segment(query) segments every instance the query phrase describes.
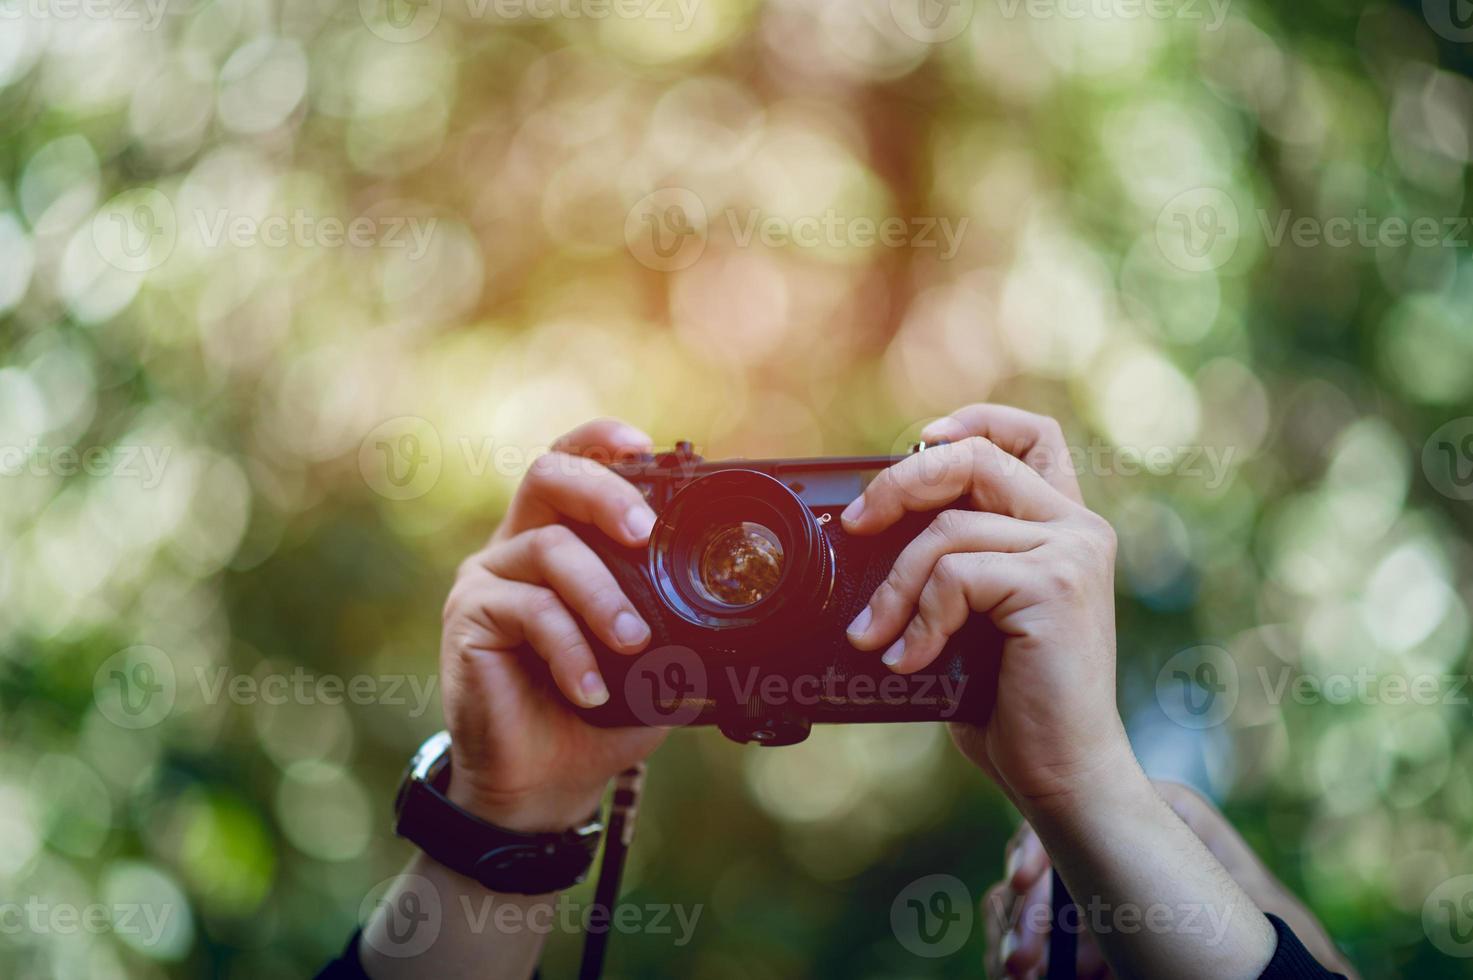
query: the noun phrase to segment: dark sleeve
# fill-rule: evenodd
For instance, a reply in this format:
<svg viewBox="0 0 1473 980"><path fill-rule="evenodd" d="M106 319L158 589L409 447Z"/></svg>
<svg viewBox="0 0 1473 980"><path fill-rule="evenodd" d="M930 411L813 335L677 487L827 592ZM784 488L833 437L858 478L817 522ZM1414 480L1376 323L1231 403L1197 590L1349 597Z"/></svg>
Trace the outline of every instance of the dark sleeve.
<svg viewBox="0 0 1473 980"><path fill-rule="evenodd" d="M354 932L340 957L327 964L316 976L315 980L369 980L359 960L358 949L361 933L361 929Z"/></svg>
<svg viewBox="0 0 1473 980"><path fill-rule="evenodd" d="M1288 925L1270 913L1267 917L1275 929L1278 939L1275 954L1258 980L1331 980L1335 978L1345 980L1344 975L1329 971L1311 956Z"/></svg>
<svg viewBox="0 0 1473 980"><path fill-rule="evenodd" d="M327 964L316 976L314 980L370 980L363 969L358 953L361 929L354 932L341 956ZM530 980L538 980L539 974L535 973Z"/></svg>

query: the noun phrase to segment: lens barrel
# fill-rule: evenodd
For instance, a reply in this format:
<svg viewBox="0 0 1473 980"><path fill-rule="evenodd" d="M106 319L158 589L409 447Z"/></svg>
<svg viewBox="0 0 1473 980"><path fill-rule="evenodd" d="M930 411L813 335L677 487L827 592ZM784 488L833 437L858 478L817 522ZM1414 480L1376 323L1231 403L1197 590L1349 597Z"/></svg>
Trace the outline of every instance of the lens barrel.
<svg viewBox="0 0 1473 980"><path fill-rule="evenodd" d="M663 602L688 624L714 630L771 630L811 618L821 611L833 587L833 551L818 520L793 491L775 478L753 470L730 469L701 476L683 488L660 515L651 534L649 550L650 576Z"/></svg>

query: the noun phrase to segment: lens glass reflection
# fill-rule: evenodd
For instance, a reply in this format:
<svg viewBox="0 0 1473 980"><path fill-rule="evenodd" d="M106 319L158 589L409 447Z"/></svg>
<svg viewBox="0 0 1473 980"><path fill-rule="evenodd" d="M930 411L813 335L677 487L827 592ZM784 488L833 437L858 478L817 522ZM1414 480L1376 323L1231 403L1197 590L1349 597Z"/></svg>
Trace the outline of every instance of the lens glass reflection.
<svg viewBox="0 0 1473 980"><path fill-rule="evenodd" d="M696 571L702 589L710 599L731 606L741 607L753 605L770 595L776 587L782 573L784 554L778 538L769 528L755 522L742 522L724 525L711 531L697 552Z"/></svg>

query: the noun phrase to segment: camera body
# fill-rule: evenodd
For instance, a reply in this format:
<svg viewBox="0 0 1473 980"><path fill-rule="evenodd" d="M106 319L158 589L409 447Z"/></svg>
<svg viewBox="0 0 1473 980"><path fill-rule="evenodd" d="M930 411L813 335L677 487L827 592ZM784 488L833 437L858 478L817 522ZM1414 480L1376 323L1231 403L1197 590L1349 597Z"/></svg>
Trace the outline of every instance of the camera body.
<svg viewBox="0 0 1473 980"><path fill-rule="evenodd" d="M951 720L983 724L992 712L1002 637L985 616L973 614L931 665L910 675L897 675L880 662L880 651L859 651L850 644L844 631L884 580L901 550L934 519L940 509L910 513L880 535L846 535L838 516L876 474L905 457L704 461L683 441L673 451L616 462L612 468L639 488L658 516L647 547L627 548L588 524L569 525L602 559L654 633L644 653L632 656L617 653L588 636L610 690L610 700L598 708L578 710L590 722L603 727L716 725L732 740L770 745L802 742L814 723L865 723Z"/></svg>

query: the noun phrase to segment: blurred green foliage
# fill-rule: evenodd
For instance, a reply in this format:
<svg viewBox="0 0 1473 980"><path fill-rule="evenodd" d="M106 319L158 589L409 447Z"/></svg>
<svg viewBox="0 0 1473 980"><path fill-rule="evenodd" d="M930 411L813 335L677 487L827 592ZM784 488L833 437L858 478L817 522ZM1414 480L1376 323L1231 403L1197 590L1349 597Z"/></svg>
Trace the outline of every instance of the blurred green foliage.
<svg viewBox="0 0 1473 980"><path fill-rule="evenodd" d="M1466 170L1473 153L1473 85L1454 5L1064 4L974 0L922 9L904 0L698 0L619 7L443 2L0 3L0 900L172 909L160 931L0 929L0 973L13 977L302 976L341 947L370 893L409 853L389 832L389 801L408 753L440 724L433 689L440 606L456 565L494 526L527 463L560 432L598 413L623 416L667 443L689 436L710 456L888 452L907 444L924 421L968 401L1001 400L1057 415L1078 452L1087 499L1119 529L1121 706L1148 769L1205 787L1369 976L1462 977L1467 966L1429 944L1423 904L1442 881L1473 870L1473 744L1467 707L1275 698L1259 677L1467 675L1473 515L1457 481L1473 461L1473 320ZM890 902L910 880L945 871L980 894L997 875L1014 816L933 727L825 729L797 749L744 750L709 732L677 734L654 760L629 898L706 907L693 943L647 934L614 938L610 975L638 977L978 976L981 930L953 957L913 957L890 932ZM1220 726L1181 727L1163 713L1157 673L1175 653L1206 643L1229 651L1241 684L1236 708ZM555 936L547 975L571 975L579 936ZM366 704L314 685L313 678L368 679ZM1397 244L1394 223L1421 220L1438 233Z"/></svg>

